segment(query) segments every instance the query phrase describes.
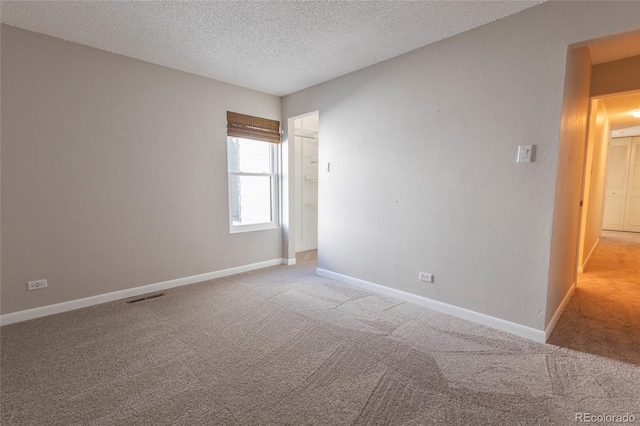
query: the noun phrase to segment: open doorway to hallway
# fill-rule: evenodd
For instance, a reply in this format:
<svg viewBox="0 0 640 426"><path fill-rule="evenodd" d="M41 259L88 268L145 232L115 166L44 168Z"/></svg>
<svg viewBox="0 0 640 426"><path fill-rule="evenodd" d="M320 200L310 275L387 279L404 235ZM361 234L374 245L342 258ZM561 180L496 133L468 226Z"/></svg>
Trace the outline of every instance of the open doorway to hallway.
<svg viewBox="0 0 640 426"><path fill-rule="evenodd" d="M553 257L554 267L566 274L558 282L568 283L573 279L558 310L552 319L547 343L640 365L640 233L619 231L634 231L634 223L640 225L640 138L634 146L635 137L640 135L640 79L640 32L618 36L605 38L591 44L581 43L569 49L565 93L580 101L563 109L563 116L573 115L573 133L562 134L561 143L566 167L559 166L557 175L565 177L556 194L559 211L571 212L571 221L565 221L566 255ZM579 76L581 85L571 85Z"/></svg>
<svg viewBox="0 0 640 426"><path fill-rule="evenodd" d="M585 272L598 245L602 230L640 232L640 118L634 116L634 111L640 111L640 91L617 95L594 98L591 102L583 183L582 205L580 223L580 237L578 251L578 273Z"/></svg>
<svg viewBox="0 0 640 426"><path fill-rule="evenodd" d="M550 338L549 343L622 361L640 365L640 232L629 232L640 230L640 118L634 116L634 111L640 111L640 91L618 95L592 99L586 157L576 290Z"/></svg>
<svg viewBox="0 0 640 426"><path fill-rule="evenodd" d="M319 112L314 112L293 119L293 131L295 148L294 187L295 222L295 236L294 240L295 248L296 264L317 264L318 232L318 196L319 174L318 150L319 136Z"/></svg>

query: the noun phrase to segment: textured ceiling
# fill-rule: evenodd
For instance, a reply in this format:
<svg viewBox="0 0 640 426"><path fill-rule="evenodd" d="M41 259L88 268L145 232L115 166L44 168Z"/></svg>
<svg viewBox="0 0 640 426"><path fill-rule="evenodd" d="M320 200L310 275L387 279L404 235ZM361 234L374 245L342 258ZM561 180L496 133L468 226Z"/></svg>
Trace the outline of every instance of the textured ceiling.
<svg viewBox="0 0 640 426"><path fill-rule="evenodd" d="M286 95L502 18L544 1L362 1L346 2L268 1L264 2L204 1L112 1L2 1L1 20L7 24L165 66L277 95Z"/></svg>
<svg viewBox="0 0 640 426"><path fill-rule="evenodd" d="M631 93L622 95L612 96L604 98L605 107L606 107L612 130L617 130L624 129L640 125L640 118L633 117L632 112L636 110L640 110L640 92Z"/></svg>
<svg viewBox="0 0 640 426"><path fill-rule="evenodd" d="M595 65L640 55L640 32L630 34L602 42L593 44L589 46L592 63Z"/></svg>

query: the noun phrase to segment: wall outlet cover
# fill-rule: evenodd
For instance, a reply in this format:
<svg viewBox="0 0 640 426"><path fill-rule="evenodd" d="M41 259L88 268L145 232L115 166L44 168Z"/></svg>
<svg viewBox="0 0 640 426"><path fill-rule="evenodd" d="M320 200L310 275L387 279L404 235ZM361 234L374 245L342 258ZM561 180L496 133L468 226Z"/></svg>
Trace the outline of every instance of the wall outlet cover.
<svg viewBox="0 0 640 426"><path fill-rule="evenodd" d="M434 275L423 272L420 272L419 275L419 280L422 281L433 283L433 276Z"/></svg>
<svg viewBox="0 0 640 426"><path fill-rule="evenodd" d="M40 279L42 280L37 280L28 282L27 284L28 286L28 290L33 290L42 289L47 287L47 280L45 279Z"/></svg>

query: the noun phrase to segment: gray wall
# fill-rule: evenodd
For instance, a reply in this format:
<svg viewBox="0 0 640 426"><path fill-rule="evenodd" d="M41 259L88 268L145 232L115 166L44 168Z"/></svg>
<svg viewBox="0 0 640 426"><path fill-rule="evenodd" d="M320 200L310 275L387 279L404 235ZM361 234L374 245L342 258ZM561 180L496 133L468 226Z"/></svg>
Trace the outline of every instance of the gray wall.
<svg viewBox="0 0 640 426"><path fill-rule="evenodd" d="M546 326L573 280L566 271L575 267L577 240L556 245L555 257L574 259L550 271L551 235L554 228L556 240L573 237L578 225L574 206L554 204L556 180L569 179L568 193L581 190L571 187L575 163L558 165L565 72L568 45L635 28L640 20L640 3L628 2L550 2L510 17L283 98L283 119L319 109L320 113L320 167L331 161L331 173L319 173L319 267L335 272L406 291L541 330ZM536 163L515 164L518 144L537 144ZM419 270L435 274L435 284L425 284L416 280ZM576 225L575 230L561 229L562 222ZM565 111L564 118L575 112Z"/></svg>
<svg viewBox="0 0 640 426"><path fill-rule="evenodd" d="M281 113L279 98L72 43L2 25L2 111L2 164L2 268L1 314L282 257L281 230L229 234L226 159L226 110L230 110L279 120ZM48 289L26 292L26 281L45 278L49 281Z"/></svg>
<svg viewBox="0 0 640 426"><path fill-rule="evenodd" d="M589 91L591 75L591 63L588 47L570 49L567 55L562 114L560 124L560 135L557 159L557 166L550 255L548 288L545 326L551 321L572 287L576 283L578 264L578 255L582 188L585 160L589 106Z"/></svg>

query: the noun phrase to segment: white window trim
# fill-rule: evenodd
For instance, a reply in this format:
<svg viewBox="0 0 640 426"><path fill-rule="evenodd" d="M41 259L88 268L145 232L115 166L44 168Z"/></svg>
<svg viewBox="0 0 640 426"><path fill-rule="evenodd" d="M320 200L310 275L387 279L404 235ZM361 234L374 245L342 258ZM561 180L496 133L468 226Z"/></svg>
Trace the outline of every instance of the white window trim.
<svg viewBox="0 0 640 426"><path fill-rule="evenodd" d="M271 173L258 173L236 172L228 171L228 183L227 187L228 193L228 207L229 229L230 233L236 233L274 229L280 228L279 215L280 208L279 207L280 202L279 167L280 145L267 142L261 142L271 145L270 149ZM231 188L232 176L258 176L271 177L271 191L272 195L271 212L272 221L263 223L242 225L234 225L233 221ZM230 160L229 139L236 138L227 136L227 171L228 169Z"/></svg>

